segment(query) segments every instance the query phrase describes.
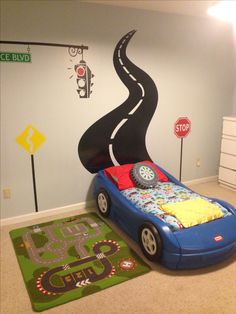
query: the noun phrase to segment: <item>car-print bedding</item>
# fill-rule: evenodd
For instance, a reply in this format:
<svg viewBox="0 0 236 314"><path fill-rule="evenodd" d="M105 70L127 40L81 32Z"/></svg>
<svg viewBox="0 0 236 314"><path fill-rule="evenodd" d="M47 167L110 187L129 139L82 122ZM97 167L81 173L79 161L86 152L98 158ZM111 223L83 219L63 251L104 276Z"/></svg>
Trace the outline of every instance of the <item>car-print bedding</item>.
<svg viewBox="0 0 236 314"><path fill-rule="evenodd" d="M188 200L193 200L199 198L201 198L215 205L219 208L224 217L232 214L228 210L216 202L213 202L207 198L202 196L187 189L172 182L159 182L155 188L146 189L142 189L135 187L127 189L120 191L126 198L138 208L144 212L153 215L166 222L169 226L172 231L176 231L184 228L183 224L175 217L162 210L161 206L165 204L169 204L181 202Z"/></svg>

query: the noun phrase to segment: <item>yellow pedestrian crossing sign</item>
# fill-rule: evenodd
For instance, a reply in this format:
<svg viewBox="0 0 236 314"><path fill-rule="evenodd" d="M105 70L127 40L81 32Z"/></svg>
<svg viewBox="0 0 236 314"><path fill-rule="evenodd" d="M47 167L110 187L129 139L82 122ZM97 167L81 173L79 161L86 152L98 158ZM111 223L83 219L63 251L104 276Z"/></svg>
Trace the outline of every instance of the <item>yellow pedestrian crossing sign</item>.
<svg viewBox="0 0 236 314"><path fill-rule="evenodd" d="M29 154L33 155L36 151L42 144L46 139L44 135L39 132L36 128L31 125L28 125L24 131L16 138L16 142L24 148Z"/></svg>

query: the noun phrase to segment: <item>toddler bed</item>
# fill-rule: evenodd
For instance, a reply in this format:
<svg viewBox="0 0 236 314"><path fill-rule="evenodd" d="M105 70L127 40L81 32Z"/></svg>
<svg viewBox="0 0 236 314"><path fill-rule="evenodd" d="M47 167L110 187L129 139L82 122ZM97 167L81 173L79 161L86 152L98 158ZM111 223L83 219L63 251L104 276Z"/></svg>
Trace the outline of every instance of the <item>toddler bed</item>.
<svg viewBox="0 0 236 314"><path fill-rule="evenodd" d="M196 193L188 188L164 170L149 161L144 161L139 163L110 167L99 172L95 181L95 193L98 209L101 215L109 218L120 227L133 239L138 242L145 256L152 261L158 261L169 268L193 268L207 266L223 260L234 253L236 249L236 212L233 206L224 201L205 197Z"/></svg>

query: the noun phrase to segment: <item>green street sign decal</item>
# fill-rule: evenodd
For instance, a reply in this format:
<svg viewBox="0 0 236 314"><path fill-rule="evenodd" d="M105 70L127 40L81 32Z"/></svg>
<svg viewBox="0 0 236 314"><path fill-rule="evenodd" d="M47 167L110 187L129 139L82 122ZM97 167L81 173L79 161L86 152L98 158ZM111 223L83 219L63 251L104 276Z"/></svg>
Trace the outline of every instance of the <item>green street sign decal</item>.
<svg viewBox="0 0 236 314"><path fill-rule="evenodd" d="M31 55L30 53L26 53L10 52L0 52L0 62L14 62L29 63L33 60L31 60Z"/></svg>

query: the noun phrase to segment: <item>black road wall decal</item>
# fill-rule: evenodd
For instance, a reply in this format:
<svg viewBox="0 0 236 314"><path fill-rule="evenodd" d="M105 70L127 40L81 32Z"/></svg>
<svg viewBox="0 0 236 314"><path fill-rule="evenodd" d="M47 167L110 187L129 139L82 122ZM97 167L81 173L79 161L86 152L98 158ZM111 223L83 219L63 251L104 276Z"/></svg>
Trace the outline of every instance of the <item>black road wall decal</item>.
<svg viewBox="0 0 236 314"><path fill-rule="evenodd" d="M91 173L95 173L102 169L115 165L129 163L133 163L144 160L151 160L146 148L145 139L148 126L151 120L156 108L158 100L158 94L156 86L152 79L142 70L130 61L126 55L126 49L129 42L136 31L134 30L122 37L116 46L113 57L113 61L115 69L122 82L125 84L129 91L129 96L121 105L94 123L83 135L80 140L78 147L78 151L80 159L85 168Z"/></svg>

